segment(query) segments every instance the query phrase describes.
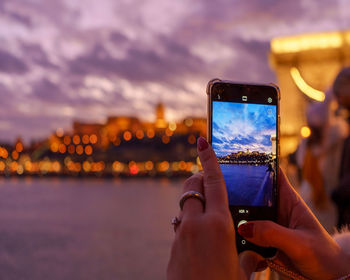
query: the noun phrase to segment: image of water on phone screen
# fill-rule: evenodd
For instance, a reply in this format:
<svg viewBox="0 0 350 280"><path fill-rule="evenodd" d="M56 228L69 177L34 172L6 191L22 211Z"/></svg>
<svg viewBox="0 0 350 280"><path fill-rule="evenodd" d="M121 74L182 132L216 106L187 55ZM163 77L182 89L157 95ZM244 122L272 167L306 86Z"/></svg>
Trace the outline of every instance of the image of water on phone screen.
<svg viewBox="0 0 350 280"><path fill-rule="evenodd" d="M241 206L273 206L275 202L273 198L273 187L276 182L276 105L237 103L229 102L213 101L212 128L212 146L217 156L225 181L230 205Z"/></svg>

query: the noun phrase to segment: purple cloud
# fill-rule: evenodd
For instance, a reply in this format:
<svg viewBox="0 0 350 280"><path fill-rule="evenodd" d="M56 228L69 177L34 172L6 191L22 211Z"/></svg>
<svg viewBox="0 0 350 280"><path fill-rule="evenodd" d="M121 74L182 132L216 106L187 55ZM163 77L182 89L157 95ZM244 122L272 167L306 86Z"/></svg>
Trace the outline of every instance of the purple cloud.
<svg viewBox="0 0 350 280"><path fill-rule="evenodd" d="M3 72L11 74L16 73L21 74L28 71L28 68L26 64L18 58L10 53L6 51L2 50L0 50L0 72Z"/></svg>
<svg viewBox="0 0 350 280"><path fill-rule="evenodd" d="M346 1L314 0L281 1L273 0L234 1L222 0L216 2L200 0L161 1L157 0L104 1L90 0L79 1L57 0L46 1L0 0L0 31L2 35L0 54L0 94L4 108L0 114L4 120L0 125L0 140L13 140L15 136L22 135L26 140L46 136L58 126L68 128L73 120L104 122L109 115L135 115L141 119L153 120L154 105L159 102L165 102L167 119L178 120L190 115L205 117L205 86L207 81L214 77L244 81L265 82L275 81L275 76L268 65L269 40L274 37L300 33L336 30L350 26L350 10Z"/></svg>

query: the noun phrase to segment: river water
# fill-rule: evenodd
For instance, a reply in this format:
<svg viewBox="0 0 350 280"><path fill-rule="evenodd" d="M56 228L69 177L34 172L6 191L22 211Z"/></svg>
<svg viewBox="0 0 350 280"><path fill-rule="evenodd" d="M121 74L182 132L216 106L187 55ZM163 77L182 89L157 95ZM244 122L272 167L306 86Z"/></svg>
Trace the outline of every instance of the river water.
<svg viewBox="0 0 350 280"><path fill-rule="evenodd" d="M233 164L220 164L220 167L225 179L230 205L266 206L271 205L273 197L273 185L272 174L268 171L268 167L265 165L234 164Z"/></svg>
<svg viewBox="0 0 350 280"><path fill-rule="evenodd" d="M177 201L181 193L182 180L174 181L163 179L131 179L115 180L93 179L44 179L39 178L7 179L0 180L0 279L5 280L59 280L95 280L164 279L173 234L170 220L178 211Z"/></svg>

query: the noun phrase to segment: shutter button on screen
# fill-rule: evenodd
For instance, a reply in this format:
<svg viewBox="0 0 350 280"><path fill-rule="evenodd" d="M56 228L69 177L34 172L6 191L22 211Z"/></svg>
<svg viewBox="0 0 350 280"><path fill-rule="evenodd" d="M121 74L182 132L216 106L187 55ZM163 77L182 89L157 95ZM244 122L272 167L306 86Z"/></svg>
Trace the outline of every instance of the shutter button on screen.
<svg viewBox="0 0 350 280"><path fill-rule="evenodd" d="M239 222L237 226L237 228L241 225L247 223L247 221L246 220L243 220L239 221Z"/></svg>

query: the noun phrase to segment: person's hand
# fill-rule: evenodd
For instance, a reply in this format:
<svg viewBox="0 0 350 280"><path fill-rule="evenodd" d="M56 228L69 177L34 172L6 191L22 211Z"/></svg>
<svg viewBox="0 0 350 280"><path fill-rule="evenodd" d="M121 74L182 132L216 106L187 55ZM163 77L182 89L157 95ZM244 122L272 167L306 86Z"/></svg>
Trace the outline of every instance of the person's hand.
<svg viewBox="0 0 350 280"><path fill-rule="evenodd" d="M277 248L280 250L275 262L285 266L297 272L310 279L335 279L350 273L350 256L346 254L323 228L302 199L291 186L284 173L281 170L279 184L280 189L279 200L279 213L278 224L271 221L252 221L242 225L238 229L238 233L251 242L261 246L269 246Z"/></svg>
<svg viewBox="0 0 350 280"><path fill-rule="evenodd" d="M181 222L177 228L172 248L171 255L167 271L167 279L172 280L201 279L199 280L211 279L219 280L238 279L247 279L239 264L235 240L235 233L232 218L229 210L225 182L214 152L205 139L201 137L197 142L197 147L199 156L204 172L195 174L186 181L184 185L184 192L192 190L202 193L206 200L206 204L204 208L200 200L191 198L186 200L183 209L179 215Z"/></svg>

